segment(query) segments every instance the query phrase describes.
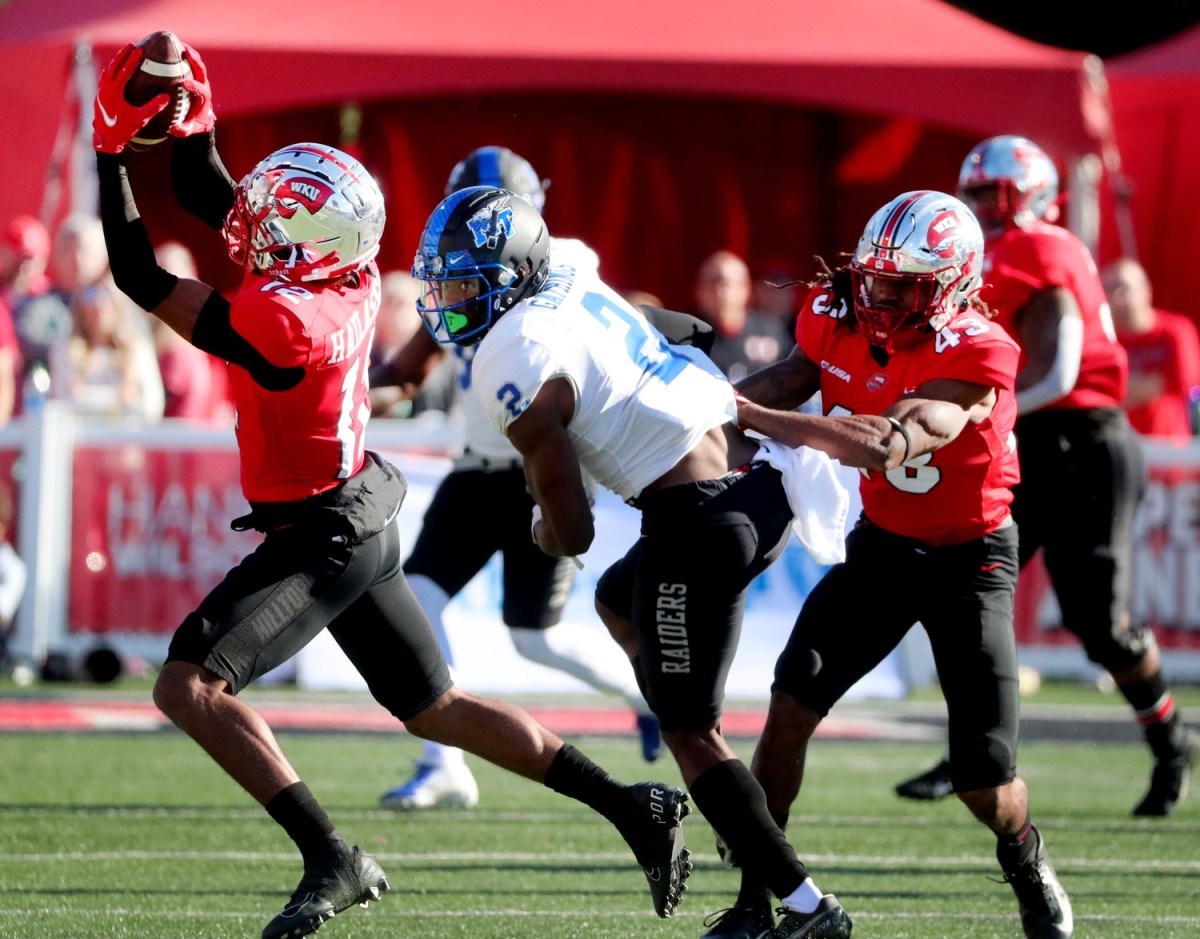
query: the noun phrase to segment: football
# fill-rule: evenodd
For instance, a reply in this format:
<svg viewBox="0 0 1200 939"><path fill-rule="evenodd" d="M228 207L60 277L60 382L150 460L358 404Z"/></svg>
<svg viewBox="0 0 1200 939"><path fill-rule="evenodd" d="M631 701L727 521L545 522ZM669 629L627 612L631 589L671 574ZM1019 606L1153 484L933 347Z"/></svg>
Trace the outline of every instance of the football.
<svg viewBox="0 0 1200 939"><path fill-rule="evenodd" d="M172 32L161 30L149 34L136 45L145 51L140 68L129 79L125 88L125 98L132 105L144 105L160 94L169 94L171 102L130 140L129 146L136 150L145 149L165 140L172 125L182 121L187 116L191 95L180 83L192 75L191 68L185 57L183 44Z"/></svg>

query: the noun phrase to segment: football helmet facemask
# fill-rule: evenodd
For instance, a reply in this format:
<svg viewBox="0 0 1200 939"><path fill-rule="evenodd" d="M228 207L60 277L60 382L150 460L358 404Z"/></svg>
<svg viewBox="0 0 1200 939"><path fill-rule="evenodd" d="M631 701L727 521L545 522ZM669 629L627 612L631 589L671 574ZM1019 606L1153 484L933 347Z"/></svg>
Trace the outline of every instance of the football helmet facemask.
<svg viewBox="0 0 1200 939"><path fill-rule="evenodd" d="M453 192L435 208L424 229L411 274L424 285L418 305L425 327L437 342L471 346L483 339L498 318L520 301L537 292L545 282L549 268L550 236L540 215L529 202L507 190L490 187L473 187Z"/></svg>
<svg viewBox="0 0 1200 939"><path fill-rule="evenodd" d="M1055 164L1041 148L1027 138L1011 135L991 137L976 145L963 161L958 178L958 195L974 212L984 230L990 235L998 234L1011 227L1026 227L1037 220L1055 221L1058 213L1059 179Z"/></svg>
<svg viewBox="0 0 1200 939"><path fill-rule="evenodd" d="M362 268L377 255L385 222L384 199L376 182L358 161L333 147L302 142L273 152L258 164L236 187L234 205L227 216L223 231L229 254L234 261L280 279L295 282L330 280Z"/></svg>
<svg viewBox="0 0 1200 939"><path fill-rule="evenodd" d="M496 146L484 146L474 150L455 166L449 177L445 192L446 197L460 189L477 186L484 186L508 190L526 199L541 213L544 209L546 189L549 183L540 179L530 163L507 148Z"/></svg>
<svg viewBox="0 0 1200 939"><path fill-rule="evenodd" d="M911 191L894 198L873 215L861 236L850 265L853 300L857 328L869 344L893 353L896 333L924 327L940 331L957 313L965 309L980 288L984 237L972 211L956 197L933 191Z"/></svg>

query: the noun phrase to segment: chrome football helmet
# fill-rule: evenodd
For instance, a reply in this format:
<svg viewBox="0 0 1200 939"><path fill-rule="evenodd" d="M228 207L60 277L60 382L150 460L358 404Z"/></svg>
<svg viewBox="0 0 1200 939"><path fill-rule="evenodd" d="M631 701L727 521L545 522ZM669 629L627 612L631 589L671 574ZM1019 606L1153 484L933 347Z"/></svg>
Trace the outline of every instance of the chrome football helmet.
<svg viewBox="0 0 1200 939"><path fill-rule="evenodd" d="M376 182L358 160L330 146L302 142L276 151L260 162L236 187L234 204L225 221L224 236L232 260L286 281L303 282L333 279L362 268L377 255L385 222L384 199Z"/></svg>
<svg viewBox="0 0 1200 939"><path fill-rule="evenodd" d="M447 196L460 189L477 186L484 186L508 190L528 200L540 214L544 209L547 182L540 179L530 163L507 148L496 146L484 146L474 150L455 166L449 177L445 192Z"/></svg>
<svg viewBox="0 0 1200 939"><path fill-rule="evenodd" d="M439 342L471 346L483 339L499 317L544 285L549 269L550 236L540 215L530 202L508 190L483 186L460 189L441 201L426 223L411 274L424 285L418 307L427 330Z"/></svg>
<svg viewBox="0 0 1200 939"><path fill-rule="evenodd" d="M982 226L989 235L997 234L1010 227L1026 227L1036 220L1054 221L1057 217L1059 186L1058 173L1054 163L1043 150L1027 138L1011 135L991 137L976 145L963 161L958 178L958 195L975 213Z"/></svg>
<svg viewBox="0 0 1200 939"><path fill-rule="evenodd" d="M856 324L863 337L872 345L892 353L894 336L901 331L924 327L937 331L946 325L954 315L965 309L980 288L984 248L982 231L974 215L962 201L944 193L926 190L903 193L882 207L870 219L853 255L850 268Z"/></svg>

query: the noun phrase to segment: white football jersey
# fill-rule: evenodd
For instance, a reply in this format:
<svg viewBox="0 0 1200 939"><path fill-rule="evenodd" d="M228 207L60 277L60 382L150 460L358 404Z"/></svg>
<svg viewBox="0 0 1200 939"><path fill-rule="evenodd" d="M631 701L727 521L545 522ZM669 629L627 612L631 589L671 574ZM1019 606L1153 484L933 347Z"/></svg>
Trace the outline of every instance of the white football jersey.
<svg viewBox="0 0 1200 939"><path fill-rule="evenodd" d="M543 289L502 316L478 346L473 363L473 393L497 431L503 432L524 412L546 380L566 376L575 387L576 411L567 428L582 468L599 483L627 500L638 495L644 487L666 473L712 429L736 418L733 387L702 351L689 347L671 346L643 315L600 280L594 269L554 263Z"/></svg>
<svg viewBox="0 0 1200 939"><path fill-rule="evenodd" d="M456 368L456 379L461 393L456 397L462 412L465 446L472 453L491 460L519 459L520 455L503 433L496 429L478 397L470 393L473 377L473 357L478 346L463 347L453 346ZM599 259L595 251L585 243L576 239L551 238L551 263L566 264L579 268L588 268L593 272L598 271Z"/></svg>

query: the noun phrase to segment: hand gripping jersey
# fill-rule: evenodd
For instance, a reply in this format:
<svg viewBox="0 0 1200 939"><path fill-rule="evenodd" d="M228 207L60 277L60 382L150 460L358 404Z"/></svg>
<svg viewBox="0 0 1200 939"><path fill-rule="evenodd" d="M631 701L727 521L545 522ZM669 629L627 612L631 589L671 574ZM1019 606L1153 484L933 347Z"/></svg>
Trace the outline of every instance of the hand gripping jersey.
<svg viewBox="0 0 1200 939"><path fill-rule="evenodd" d="M807 357L821 368L820 391L826 415L881 414L902 396L933 379L954 379L996 387L999 395L991 416L978 424L968 424L954 441L885 473L862 471L860 489L865 515L881 528L934 545L955 544L978 538L995 529L1008 516L1012 486L1020 480L1013 428L1016 417L1014 386L1019 351L1015 342L996 324L975 313L960 314L939 332L930 334L915 348L900 348L883 367L871 356L869 343L845 320L845 307L830 308L828 287L817 287L806 299L797 322L796 341Z"/></svg>
<svg viewBox="0 0 1200 939"><path fill-rule="evenodd" d="M1080 369L1074 388L1065 396L1046 407L1058 409L1076 409L1119 406L1124 398L1128 379L1126 355L1116 338L1105 294L1093 260L1086 247L1076 236L1057 226L1038 221L1025 228L1013 228L987 243L984 268L984 285L980 296L996 314L996 320L1015 335L1013 316L1037 292L1045 288L1062 287L1072 292L1077 300L1083 324L1083 342Z"/></svg>
<svg viewBox="0 0 1200 939"><path fill-rule="evenodd" d="M241 478L244 495L250 502L277 502L303 499L331 489L360 470L364 456L364 434L369 415L367 365L380 299L379 272L373 263L358 273L358 285L317 286L288 283L250 272L231 304L231 325L271 363L279 367L303 366L305 375L295 387L285 391L269 391L257 384L245 369L229 365L231 387L237 411L236 431L241 455Z"/></svg>
<svg viewBox="0 0 1200 939"><path fill-rule="evenodd" d="M638 495L644 487L666 473L712 429L734 419L736 413L732 387L703 353L690 347L670 346L642 315L600 280L594 269L554 264L543 288L500 318L478 347L473 364L474 392L500 433L522 414L545 382L559 376L569 379L576 389L576 411L567 428L582 467L595 480L627 500Z"/></svg>

